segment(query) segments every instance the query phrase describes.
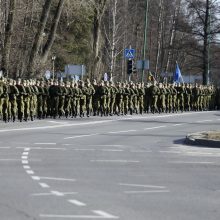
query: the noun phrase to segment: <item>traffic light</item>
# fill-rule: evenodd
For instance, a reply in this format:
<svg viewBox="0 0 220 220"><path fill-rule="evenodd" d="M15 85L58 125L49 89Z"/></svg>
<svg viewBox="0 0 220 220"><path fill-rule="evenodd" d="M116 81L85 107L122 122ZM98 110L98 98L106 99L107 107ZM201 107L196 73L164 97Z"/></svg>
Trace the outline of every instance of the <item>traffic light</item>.
<svg viewBox="0 0 220 220"><path fill-rule="evenodd" d="M128 60L127 65L127 73L128 75L132 74L133 70L133 60Z"/></svg>

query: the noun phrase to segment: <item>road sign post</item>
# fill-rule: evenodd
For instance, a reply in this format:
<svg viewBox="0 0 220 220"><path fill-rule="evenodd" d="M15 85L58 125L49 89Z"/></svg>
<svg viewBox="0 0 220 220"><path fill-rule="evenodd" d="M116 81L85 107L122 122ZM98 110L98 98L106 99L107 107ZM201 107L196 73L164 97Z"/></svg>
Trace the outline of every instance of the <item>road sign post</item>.
<svg viewBox="0 0 220 220"><path fill-rule="evenodd" d="M136 53L135 49L129 48L131 49L125 49L124 53L124 57L127 59L134 59L135 57L135 51Z"/></svg>

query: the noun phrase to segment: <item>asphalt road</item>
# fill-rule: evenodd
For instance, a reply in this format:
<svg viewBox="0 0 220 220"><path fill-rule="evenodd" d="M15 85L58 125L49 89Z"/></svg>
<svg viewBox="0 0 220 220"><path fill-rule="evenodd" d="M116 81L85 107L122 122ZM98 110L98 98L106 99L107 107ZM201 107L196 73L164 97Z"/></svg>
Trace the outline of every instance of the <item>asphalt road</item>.
<svg viewBox="0 0 220 220"><path fill-rule="evenodd" d="M50 119L25 123L0 123L0 220L53 219L110 219L135 220L220 220L220 149L204 148L183 145L183 139L188 133L209 130L220 130L220 112L205 112L197 113L189 113L166 115L150 115L100 118L96 117L82 119L54 120Z"/></svg>

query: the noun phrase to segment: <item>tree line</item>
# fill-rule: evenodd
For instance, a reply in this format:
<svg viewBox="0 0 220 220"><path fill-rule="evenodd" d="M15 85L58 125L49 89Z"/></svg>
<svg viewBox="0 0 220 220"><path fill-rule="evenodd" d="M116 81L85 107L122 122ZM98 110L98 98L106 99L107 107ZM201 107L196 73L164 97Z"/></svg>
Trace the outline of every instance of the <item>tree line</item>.
<svg viewBox="0 0 220 220"><path fill-rule="evenodd" d="M56 56L55 68L58 73L64 71L65 64L86 64L88 77L100 79L106 71L116 80L127 80L126 63L124 56L124 49L131 47L136 49L136 55L135 60L142 60L144 51L150 62L150 69L156 77L173 72L176 60L180 65L182 71L188 74L203 74L203 84L208 83L209 77L213 82L220 78L219 73L220 62L218 58L220 54L220 0L103 0L0 0L0 66L9 77L42 77L47 69L52 70L52 56ZM147 46L145 51L143 50L145 19L147 13ZM140 73L131 75L134 80L140 80Z"/></svg>

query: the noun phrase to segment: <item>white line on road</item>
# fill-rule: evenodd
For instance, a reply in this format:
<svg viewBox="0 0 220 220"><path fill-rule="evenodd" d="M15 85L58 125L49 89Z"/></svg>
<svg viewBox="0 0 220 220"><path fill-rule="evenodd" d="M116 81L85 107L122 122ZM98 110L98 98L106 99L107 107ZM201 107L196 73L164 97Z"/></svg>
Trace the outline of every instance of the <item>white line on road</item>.
<svg viewBox="0 0 220 220"><path fill-rule="evenodd" d="M36 176L32 176L32 179L38 181L40 181L40 177Z"/></svg>
<svg viewBox="0 0 220 220"><path fill-rule="evenodd" d="M30 166L24 165L23 168L26 169L30 169Z"/></svg>
<svg viewBox="0 0 220 220"><path fill-rule="evenodd" d="M96 151L96 149L73 149L71 150L78 151Z"/></svg>
<svg viewBox="0 0 220 220"><path fill-rule="evenodd" d="M123 152L124 150L110 149L104 149L101 151L108 152Z"/></svg>
<svg viewBox="0 0 220 220"><path fill-rule="evenodd" d="M53 121L49 121L47 122L58 124L64 124L62 125L67 124L67 122L63 122Z"/></svg>
<svg viewBox="0 0 220 220"><path fill-rule="evenodd" d="M148 150L150 151L146 150L132 150L129 152L134 153L152 153L152 151Z"/></svg>
<svg viewBox="0 0 220 220"><path fill-rule="evenodd" d="M42 147L33 147L29 149L34 150L66 150L66 148L56 148ZM24 149L24 147L16 147L16 149Z"/></svg>
<svg viewBox="0 0 220 220"><path fill-rule="evenodd" d="M22 164L28 164L29 163L28 160L22 160Z"/></svg>
<svg viewBox="0 0 220 220"><path fill-rule="evenodd" d="M32 175L34 174L34 171L30 170L26 170L27 174Z"/></svg>
<svg viewBox="0 0 220 220"><path fill-rule="evenodd" d="M96 215L61 215L45 214L40 214L40 217L43 218L52 218L69 219L119 219L119 217L111 215L107 213L100 211L94 211L96 210L92 211L96 214L100 214L98 216ZM102 212L102 215L100 215L101 213L99 212Z"/></svg>
<svg viewBox="0 0 220 220"><path fill-rule="evenodd" d="M0 147L0 149L10 149L12 147Z"/></svg>
<svg viewBox="0 0 220 220"><path fill-rule="evenodd" d="M195 121L198 123L208 122L212 122L214 120L203 120L199 121Z"/></svg>
<svg viewBox="0 0 220 220"><path fill-rule="evenodd" d="M79 194L76 192L64 192L52 191L49 193L35 193L30 195L35 196L49 196L53 195L57 196L72 195Z"/></svg>
<svg viewBox="0 0 220 220"><path fill-rule="evenodd" d="M41 179L48 180L61 181L67 181L74 182L77 180L73 179L68 179L70 178L66 179L68 178L63 178L49 177L38 177Z"/></svg>
<svg viewBox="0 0 220 220"><path fill-rule="evenodd" d="M161 153L167 153L170 154L168 153L173 154L181 154L183 152L177 151L158 151Z"/></svg>
<svg viewBox="0 0 220 220"><path fill-rule="evenodd" d="M118 131L108 132L106 133L112 134L123 133L136 132L138 130L127 130L123 131Z"/></svg>
<svg viewBox="0 0 220 220"><path fill-rule="evenodd" d="M20 161L20 159L15 159L10 158L6 159L0 159L0 161Z"/></svg>
<svg viewBox="0 0 220 220"><path fill-rule="evenodd" d="M175 124L173 125L174 127L178 126L182 126L184 124Z"/></svg>
<svg viewBox="0 0 220 220"><path fill-rule="evenodd" d="M119 184L119 185L124 186L138 187L151 188L164 189L167 187L163 186L149 185L134 184L120 183Z"/></svg>
<svg viewBox="0 0 220 220"><path fill-rule="evenodd" d="M95 136L100 134L98 133L94 134L83 135L68 137L64 138L64 140L73 139L86 137Z"/></svg>
<svg viewBox="0 0 220 220"><path fill-rule="evenodd" d="M88 147L110 147L123 148L128 147L124 145L106 145L102 144L104 145L85 145Z"/></svg>
<svg viewBox="0 0 220 220"><path fill-rule="evenodd" d="M39 185L43 188L50 188L50 186L48 184L44 183L39 183Z"/></svg>
<svg viewBox="0 0 220 220"><path fill-rule="evenodd" d="M34 143L34 145L56 145L56 143Z"/></svg>
<svg viewBox="0 0 220 220"><path fill-rule="evenodd" d="M56 191L51 191L51 194L57 196L61 197L64 196L64 193L63 193Z"/></svg>
<svg viewBox="0 0 220 220"><path fill-rule="evenodd" d="M28 156L22 156L21 159L26 160L28 159Z"/></svg>
<svg viewBox="0 0 220 220"><path fill-rule="evenodd" d="M89 162L100 162L109 163L107 162L112 163L140 163L140 161L128 160L92 160Z"/></svg>
<svg viewBox="0 0 220 220"><path fill-rule="evenodd" d="M153 116L149 117L150 116L142 117L130 117L128 118L124 117L120 119L105 120L99 121L95 121L82 123L66 124L46 126L33 127L19 128L11 129L13 128L7 129L2 129L1 128L0 133L7 132L12 132L17 131L21 132L21 131L40 130L50 129L59 128L69 127L78 126L85 126L98 124L109 123L120 121L132 120L143 119L150 119L150 120L158 118L165 118L183 116L193 115L202 114L206 114L211 113L208 111L206 112L193 112L189 113L173 114L161 115L157 116ZM216 111L212 111L212 113L218 112Z"/></svg>
<svg viewBox="0 0 220 220"><path fill-rule="evenodd" d="M30 148L24 148L24 151L30 151Z"/></svg>
<svg viewBox="0 0 220 220"><path fill-rule="evenodd" d="M201 162L197 161L199 162L195 161L171 161L168 163L177 164L215 164L215 162L207 162L205 161Z"/></svg>
<svg viewBox="0 0 220 220"><path fill-rule="evenodd" d="M162 128L168 127L166 126L159 126L157 127L146 128L143 130L152 130Z"/></svg>
<svg viewBox="0 0 220 220"><path fill-rule="evenodd" d="M81 207L86 206L86 204L77 200L68 200L68 202L77 206Z"/></svg>
<svg viewBox="0 0 220 220"><path fill-rule="evenodd" d="M123 193L130 194L141 194L150 193L148 194L153 193L167 193L171 192L168 190L149 190L147 191L126 191Z"/></svg>
<svg viewBox="0 0 220 220"><path fill-rule="evenodd" d="M114 216L112 215L103 211L97 210L93 210L93 213L100 215L100 217L106 218L109 219L117 219L120 217Z"/></svg>
<svg viewBox="0 0 220 220"><path fill-rule="evenodd" d="M23 155L29 155L29 152L23 152Z"/></svg>

